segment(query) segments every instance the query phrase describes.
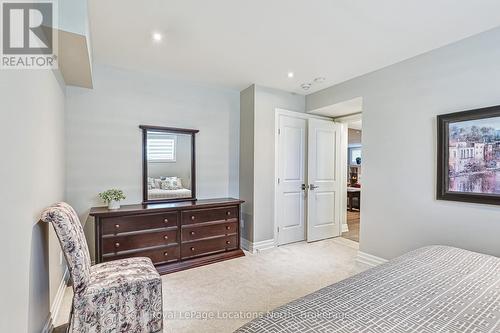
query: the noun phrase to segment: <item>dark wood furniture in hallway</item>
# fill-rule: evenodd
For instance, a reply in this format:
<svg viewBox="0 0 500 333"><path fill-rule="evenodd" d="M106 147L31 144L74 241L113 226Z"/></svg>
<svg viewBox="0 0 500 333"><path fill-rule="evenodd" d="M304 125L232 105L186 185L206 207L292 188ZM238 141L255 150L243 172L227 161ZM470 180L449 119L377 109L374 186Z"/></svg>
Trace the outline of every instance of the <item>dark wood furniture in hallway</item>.
<svg viewBox="0 0 500 333"><path fill-rule="evenodd" d="M348 207L350 212L353 212L353 208L360 210L361 190L360 188L348 187L347 190Z"/></svg>

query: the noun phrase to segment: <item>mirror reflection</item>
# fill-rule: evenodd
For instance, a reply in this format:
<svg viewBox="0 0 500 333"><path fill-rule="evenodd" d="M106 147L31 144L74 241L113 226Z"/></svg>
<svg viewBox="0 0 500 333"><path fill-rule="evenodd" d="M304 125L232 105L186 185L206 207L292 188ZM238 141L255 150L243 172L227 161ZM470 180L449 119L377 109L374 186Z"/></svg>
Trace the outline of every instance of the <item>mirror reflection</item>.
<svg viewBox="0 0 500 333"><path fill-rule="evenodd" d="M155 130L147 130L146 135L147 187L147 200L164 200L188 198L193 198L192 187L192 142L193 138L192 134Z"/></svg>

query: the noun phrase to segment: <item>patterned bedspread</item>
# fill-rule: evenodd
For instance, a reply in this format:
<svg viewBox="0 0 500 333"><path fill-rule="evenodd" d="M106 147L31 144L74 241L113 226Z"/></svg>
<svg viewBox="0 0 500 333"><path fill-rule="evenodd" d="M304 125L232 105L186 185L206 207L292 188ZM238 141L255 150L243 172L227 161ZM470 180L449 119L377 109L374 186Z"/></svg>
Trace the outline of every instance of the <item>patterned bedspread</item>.
<svg viewBox="0 0 500 333"><path fill-rule="evenodd" d="M186 198L190 198L191 196L191 190L182 188L184 189L170 190L156 189L152 189L148 190L148 199L152 200L157 199L165 199Z"/></svg>
<svg viewBox="0 0 500 333"><path fill-rule="evenodd" d="M500 258L444 246L431 246L416 250L376 267L327 287L276 309L238 329L236 333L254 333L319 332L323 333L338 332L354 333L359 332L392 332L396 333L407 332L478 332L500 333Z"/></svg>

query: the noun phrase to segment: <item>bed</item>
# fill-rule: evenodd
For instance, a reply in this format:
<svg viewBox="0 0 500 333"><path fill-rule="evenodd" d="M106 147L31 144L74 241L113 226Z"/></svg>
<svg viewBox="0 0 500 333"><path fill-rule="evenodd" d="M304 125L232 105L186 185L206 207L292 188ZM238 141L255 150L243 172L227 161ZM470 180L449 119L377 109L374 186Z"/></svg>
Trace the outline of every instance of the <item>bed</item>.
<svg viewBox="0 0 500 333"><path fill-rule="evenodd" d="M168 177L148 177L148 200L168 199L191 198L192 194L191 190L183 186L183 182L180 177L172 176Z"/></svg>
<svg viewBox="0 0 500 333"><path fill-rule="evenodd" d="M191 190L183 188L182 189L168 190L167 190L156 188L152 189L148 189L148 199L152 200L157 199L165 199L186 198L190 198L191 196Z"/></svg>
<svg viewBox="0 0 500 333"><path fill-rule="evenodd" d="M419 249L332 285L278 308L248 323L235 332L240 333L258 333L319 332L323 333L338 332L352 333L359 332L392 332L396 333L409 332L477 332L500 333L500 258L495 257L446 246L432 246Z"/></svg>

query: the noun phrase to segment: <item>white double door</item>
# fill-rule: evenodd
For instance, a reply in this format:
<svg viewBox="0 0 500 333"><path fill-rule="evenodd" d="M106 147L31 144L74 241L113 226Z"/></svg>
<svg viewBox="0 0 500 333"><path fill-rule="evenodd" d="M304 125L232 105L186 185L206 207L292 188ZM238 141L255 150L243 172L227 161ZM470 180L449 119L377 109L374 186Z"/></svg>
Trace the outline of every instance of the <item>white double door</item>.
<svg viewBox="0 0 500 333"><path fill-rule="evenodd" d="M277 229L277 241L278 245L306 240L310 242L333 237L340 235L340 198L338 194L339 184L339 167L337 162L339 157L340 135L337 125L333 121L299 116L284 115L280 114L278 118L278 166L277 203L276 207Z"/></svg>

